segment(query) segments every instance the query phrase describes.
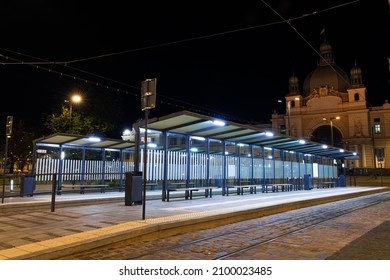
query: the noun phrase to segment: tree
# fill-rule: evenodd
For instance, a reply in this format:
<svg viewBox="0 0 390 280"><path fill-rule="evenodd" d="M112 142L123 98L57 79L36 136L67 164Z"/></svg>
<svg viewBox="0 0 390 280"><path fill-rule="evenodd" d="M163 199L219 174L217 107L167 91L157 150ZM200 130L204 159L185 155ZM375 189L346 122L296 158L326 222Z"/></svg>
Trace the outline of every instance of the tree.
<svg viewBox="0 0 390 280"><path fill-rule="evenodd" d="M70 109L66 106L62 106L60 114L52 114L47 116L44 122L44 124L51 134L58 133L65 133L81 135L86 135L98 132L102 132L106 131L109 127L105 122L101 122L94 116L90 115L86 116L78 112L73 111L71 116L70 113Z"/></svg>
<svg viewBox="0 0 390 280"><path fill-rule="evenodd" d="M22 171L24 170L26 166L30 165L32 161L32 153L33 149L32 147L34 136L35 136L33 132L29 132L25 129L25 125L23 121L19 121L16 126L14 125L11 136L8 140L7 166L9 169L9 173L13 173L15 168ZM4 155L3 157L2 163L4 160ZM5 156L5 150L4 153Z"/></svg>

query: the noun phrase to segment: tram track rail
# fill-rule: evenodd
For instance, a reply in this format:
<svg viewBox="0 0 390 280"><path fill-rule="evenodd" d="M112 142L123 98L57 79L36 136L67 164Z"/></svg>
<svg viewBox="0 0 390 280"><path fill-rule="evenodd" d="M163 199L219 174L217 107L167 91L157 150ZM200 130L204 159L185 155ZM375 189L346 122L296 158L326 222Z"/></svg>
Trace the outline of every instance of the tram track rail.
<svg viewBox="0 0 390 280"><path fill-rule="evenodd" d="M273 219L258 218L247 221L194 232L186 233L175 236L152 240L144 241L138 244L133 241L127 244L124 241L119 244L113 244L74 255L64 259L98 259L104 256L104 259L114 259L118 258L131 260L138 259L166 259L171 255L183 259L189 258L193 260L197 258L219 260L228 259L250 251L265 245L269 245L282 239L305 231L350 214L385 202L390 201L390 193L376 194L339 201L308 207L301 209L289 211L289 215L281 214L275 214ZM238 237L246 237L239 241L239 246L234 246ZM233 246L214 246L226 242ZM226 247L233 248L227 251ZM209 248L207 244L212 244Z"/></svg>
<svg viewBox="0 0 390 280"><path fill-rule="evenodd" d="M385 201L390 201L390 196L385 199L379 199L375 201L362 205L355 207L350 208L345 210L344 212L326 219L318 221L303 227L296 230L291 231L269 239L249 246L244 248L239 249L224 255L214 258L214 260L221 260L226 259L232 256L234 256L247 251L261 246L267 244L277 241L281 239L301 232L309 229L323 224L336 219L343 216L353 213L353 212L379 204Z"/></svg>

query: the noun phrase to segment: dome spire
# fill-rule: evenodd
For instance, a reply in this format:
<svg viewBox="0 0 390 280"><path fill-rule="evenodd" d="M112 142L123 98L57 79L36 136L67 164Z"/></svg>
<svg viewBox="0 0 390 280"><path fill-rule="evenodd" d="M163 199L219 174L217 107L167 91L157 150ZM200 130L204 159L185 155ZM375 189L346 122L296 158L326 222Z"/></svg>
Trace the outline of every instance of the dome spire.
<svg viewBox="0 0 390 280"><path fill-rule="evenodd" d="M364 86L362 80L362 73L361 69L357 66L356 60L355 58L355 63L350 72L351 88L355 88L362 87Z"/></svg>
<svg viewBox="0 0 390 280"><path fill-rule="evenodd" d="M319 64L320 66L333 65L335 64L333 57L332 47L330 43L326 41L325 36L324 37L324 41L320 46L320 52L321 58Z"/></svg>
<svg viewBox="0 0 390 280"><path fill-rule="evenodd" d="M294 70L292 74L292 75L289 80L289 94L287 95L295 95L300 94L299 89L299 80L295 74Z"/></svg>
<svg viewBox="0 0 390 280"><path fill-rule="evenodd" d="M325 36L324 37L324 43L326 40L325 27L326 26L324 26L321 31L320 34L321 35Z"/></svg>

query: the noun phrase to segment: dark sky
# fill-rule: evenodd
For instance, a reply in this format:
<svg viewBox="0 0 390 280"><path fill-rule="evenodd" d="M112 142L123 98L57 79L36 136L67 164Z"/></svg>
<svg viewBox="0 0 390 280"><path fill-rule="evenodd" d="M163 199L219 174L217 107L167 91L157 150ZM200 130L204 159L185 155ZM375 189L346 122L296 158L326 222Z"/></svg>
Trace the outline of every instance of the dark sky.
<svg viewBox="0 0 390 280"><path fill-rule="evenodd" d="M202 113L223 116L231 120L241 122L268 122L274 109L282 112L284 106L276 103L288 93L288 80L294 71L302 84L305 78L316 66L319 59L317 52L323 37L319 34L324 27L326 38L332 45L336 63L348 74L355 62L362 70L364 83L368 89L367 96L371 105L378 105L390 98L389 69L387 58L390 57L389 38L390 14L387 0L326 0L304 0L182 1L48 1L6 0L1 4L0 15L1 36L0 45L0 92L2 96L1 117L5 121L7 115L14 115L14 121L20 119L40 125L44 116L55 111L75 90L83 92L85 100L76 110L95 103L103 104L111 99L120 100L116 110L124 114L118 124L117 138L123 129L144 116L140 103L140 83L147 78L157 78L157 107L150 111L151 117L186 109ZM8 64L22 61L26 64Z"/></svg>

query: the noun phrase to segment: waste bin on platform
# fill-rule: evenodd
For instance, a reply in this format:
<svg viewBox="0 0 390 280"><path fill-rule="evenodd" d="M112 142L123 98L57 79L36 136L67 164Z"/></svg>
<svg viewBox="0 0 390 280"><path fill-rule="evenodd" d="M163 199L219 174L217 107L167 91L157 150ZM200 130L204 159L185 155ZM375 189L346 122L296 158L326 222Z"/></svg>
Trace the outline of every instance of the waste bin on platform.
<svg viewBox="0 0 390 280"><path fill-rule="evenodd" d="M23 196L28 195L32 196L34 192L35 186L35 181L34 183L35 176L31 175L23 175L22 177L21 175L20 188L20 195Z"/></svg>
<svg viewBox="0 0 390 280"><path fill-rule="evenodd" d="M312 182L311 175L309 174L304 174L304 190L310 190L314 187L312 187Z"/></svg>
<svg viewBox="0 0 390 280"><path fill-rule="evenodd" d="M340 175L338 179L338 186L341 187L346 187L346 179L345 175Z"/></svg>
<svg viewBox="0 0 390 280"><path fill-rule="evenodd" d="M136 204L142 204L142 172L137 171L134 171L130 172L126 172L125 175L125 204L126 206L130 206Z"/></svg>

